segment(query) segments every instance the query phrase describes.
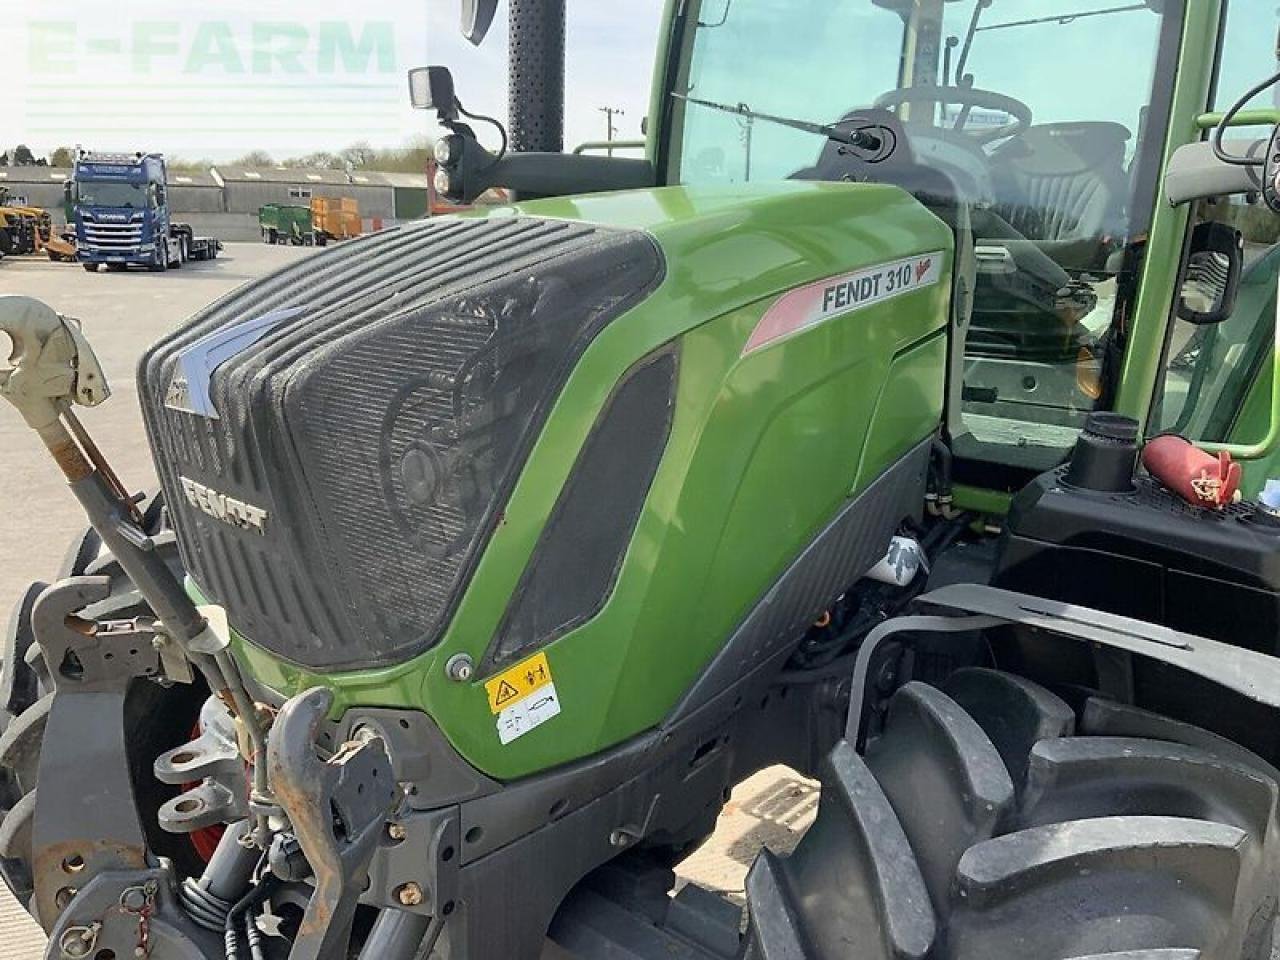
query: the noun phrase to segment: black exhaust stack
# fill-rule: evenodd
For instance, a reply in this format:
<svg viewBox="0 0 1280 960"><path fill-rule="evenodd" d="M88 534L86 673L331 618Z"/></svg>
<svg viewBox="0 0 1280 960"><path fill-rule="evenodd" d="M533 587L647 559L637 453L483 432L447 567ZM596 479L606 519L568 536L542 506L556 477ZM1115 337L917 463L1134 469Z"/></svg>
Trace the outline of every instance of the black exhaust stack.
<svg viewBox="0 0 1280 960"><path fill-rule="evenodd" d="M565 79L565 0L509 0L509 126L510 150L517 152L562 152Z"/></svg>

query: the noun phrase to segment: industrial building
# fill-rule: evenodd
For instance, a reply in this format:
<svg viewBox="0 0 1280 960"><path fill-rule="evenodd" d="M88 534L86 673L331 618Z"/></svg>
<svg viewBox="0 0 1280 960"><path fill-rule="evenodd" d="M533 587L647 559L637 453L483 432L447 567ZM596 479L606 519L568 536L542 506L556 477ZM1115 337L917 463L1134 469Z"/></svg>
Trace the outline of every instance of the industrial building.
<svg viewBox="0 0 1280 960"><path fill-rule="evenodd" d="M358 204L365 231L375 231L397 221L395 190L385 174L363 171L349 173L324 169L252 168L218 165L210 172L222 182L226 213L257 216L258 211L265 203L307 205L313 197L347 197L355 200ZM425 212L426 174L418 178Z"/></svg>
<svg viewBox="0 0 1280 960"><path fill-rule="evenodd" d="M71 168L58 168L43 166L0 167L0 185L8 187L11 197L31 205L47 209L58 224L65 222L64 208L65 182L72 176Z"/></svg>
<svg viewBox="0 0 1280 960"><path fill-rule="evenodd" d="M228 241L258 240L258 208L269 203L307 205L313 197L348 197L357 201L366 233L426 215L428 200L427 174L356 171L349 173L326 169L256 168L220 164L205 171L170 171L169 182L171 208L178 219L192 224L196 231ZM0 167L0 185L8 186L13 197L49 210L58 225L64 222L64 185L71 176L71 169L34 166Z"/></svg>

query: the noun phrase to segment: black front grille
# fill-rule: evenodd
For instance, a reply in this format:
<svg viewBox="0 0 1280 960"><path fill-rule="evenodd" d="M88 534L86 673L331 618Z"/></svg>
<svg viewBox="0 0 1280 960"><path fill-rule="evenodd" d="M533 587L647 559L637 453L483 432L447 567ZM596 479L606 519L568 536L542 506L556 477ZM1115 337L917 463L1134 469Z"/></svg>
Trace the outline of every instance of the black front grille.
<svg viewBox="0 0 1280 960"><path fill-rule="evenodd" d="M422 222L334 248L235 292L147 353L140 371L149 432L188 568L200 588L227 608L234 625L256 643L309 668L328 669L402 661L438 641L554 396L584 348L605 324L645 297L662 276L661 256L647 235L524 217ZM180 358L204 337L278 310L283 318L264 337L218 365L209 379L209 397L219 419L175 408L196 409ZM260 529L242 520L246 507L267 511Z"/></svg>

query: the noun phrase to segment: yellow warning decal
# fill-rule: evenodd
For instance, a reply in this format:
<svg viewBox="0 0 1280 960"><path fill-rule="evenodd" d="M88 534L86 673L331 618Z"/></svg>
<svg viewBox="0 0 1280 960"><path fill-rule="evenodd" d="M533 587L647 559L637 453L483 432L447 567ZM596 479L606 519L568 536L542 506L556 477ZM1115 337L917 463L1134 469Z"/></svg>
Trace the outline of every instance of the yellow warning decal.
<svg viewBox="0 0 1280 960"><path fill-rule="evenodd" d="M487 680L485 686L492 714L497 714L553 681L546 653L540 653Z"/></svg>

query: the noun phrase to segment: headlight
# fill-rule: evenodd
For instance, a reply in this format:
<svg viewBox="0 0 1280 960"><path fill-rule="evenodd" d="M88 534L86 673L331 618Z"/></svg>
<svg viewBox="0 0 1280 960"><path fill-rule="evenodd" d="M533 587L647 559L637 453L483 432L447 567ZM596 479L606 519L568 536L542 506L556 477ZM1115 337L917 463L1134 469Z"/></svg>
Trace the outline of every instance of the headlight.
<svg viewBox="0 0 1280 960"><path fill-rule="evenodd" d="M447 196L451 194L452 183L452 179L448 171L443 168L438 168L435 174L434 183L437 193Z"/></svg>
<svg viewBox="0 0 1280 960"><path fill-rule="evenodd" d="M440 165L451 166L461 158L462 152L461 136L453 134L444 137L437 141L434 148L435 158Z"/></svg>

